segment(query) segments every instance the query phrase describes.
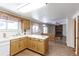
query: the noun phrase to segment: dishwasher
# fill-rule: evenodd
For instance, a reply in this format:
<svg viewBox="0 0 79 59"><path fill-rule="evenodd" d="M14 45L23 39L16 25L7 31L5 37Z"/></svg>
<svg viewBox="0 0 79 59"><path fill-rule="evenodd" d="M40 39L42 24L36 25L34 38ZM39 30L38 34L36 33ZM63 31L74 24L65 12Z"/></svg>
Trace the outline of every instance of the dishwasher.
<svg viewBox="0 0 79 59"><path fill-rule="evenodd" d="M9 56L10 54L10 41L6 41L4 42L0 42L0 56Z"/></svg>

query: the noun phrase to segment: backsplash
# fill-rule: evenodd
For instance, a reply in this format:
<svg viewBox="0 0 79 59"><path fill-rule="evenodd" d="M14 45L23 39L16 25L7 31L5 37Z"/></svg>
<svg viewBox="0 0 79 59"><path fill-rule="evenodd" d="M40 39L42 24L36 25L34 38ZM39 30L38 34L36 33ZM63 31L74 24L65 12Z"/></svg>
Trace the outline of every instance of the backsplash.
<svg viewBox="0 0 79 59"><path fill-rule="evenodd" d="M20 30L0 30L0 38L5 38L13 36L24 35L24 33ZM26 30L26 35L29 34L31 34L30 30Z"/></svg>
<svg viewBox="0 0 79 59"><path fill-rule="evenodd" d="M0 30L0 38L4 38L8 37L15 36L20 34L20 31L12 30L7 31L9 30Z"/></svg>

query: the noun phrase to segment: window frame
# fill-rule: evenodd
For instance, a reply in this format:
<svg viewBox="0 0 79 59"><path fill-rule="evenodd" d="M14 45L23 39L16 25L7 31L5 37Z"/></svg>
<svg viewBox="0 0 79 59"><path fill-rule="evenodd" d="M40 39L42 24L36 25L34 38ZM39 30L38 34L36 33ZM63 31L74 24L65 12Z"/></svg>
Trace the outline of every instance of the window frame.
<svg viewBox="0 0 79 59"><path fill-rule="evenodd" d="M44 23L43 26L43 33L48 33L48 28Z"/></svg>
<svg viewBox="0 0 79 59"><path fill-rule="evenodd" d="M32 29L33 34L34 33L38 33L39 31L39 25L37 24L33 24Z"/></svg>
<svg viewBox="0 0 79 59"><path fill-rule="evenodd" d="M6 20L6 19L0 19L1 22L5 22L5 28L3 29L0 28L0 30L19 30L20 25L19 26L20 22L19 21L14 21L14 20ZM11 22L17 22L18 26L17 29L8 29L8 23L11 23ZM12 21L10 22L10 21Z"/></svg>

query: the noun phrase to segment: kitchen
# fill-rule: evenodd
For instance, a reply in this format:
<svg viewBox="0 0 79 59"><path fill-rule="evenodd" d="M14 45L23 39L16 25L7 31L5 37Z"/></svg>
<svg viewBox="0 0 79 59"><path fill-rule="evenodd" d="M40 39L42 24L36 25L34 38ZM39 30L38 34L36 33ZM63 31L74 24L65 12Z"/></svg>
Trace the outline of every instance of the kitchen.
<svg viewBox="0 0 79 59"><path fill-rule="evenodd" d="M36 11L34 7L32 12L32 7L36 6L36 4L30 5L32 4L28 3L24 3L26 4L20 3L22 4L14 3L12 4L0 4L0 49L1 53L0 51L0 56L17 56L19 55L18 54L22 53L22 54L18 56L28 56L28 55L31 56L31 54L32 53L28 54L28 52L24 52L24 54L23 51L27 51L27 50L31 52L33 53L32 55L34 55L35 52L37 54L35 55L45 56L64 55L70 55L75 56L74 45L74 23L71 17L72 16L74 16L69 13L73 12L71 10L75 8L77 8L73 5L78 6L78 4L58 4L51 3L37 4L38 6L36 7L37 9ZM67 11L65 8L65 7L69 9ZM29 7L27 8L26 6L28 5ZM71 6L72 5L73 8L70 8ZM75 12L74 10L73 14ZM39 8L37 7L39 6ZM13 12L14 11L16 12ZM65 11L67 12L64 12Z"/></svg>
<svg viewBox="0 0 79 59"><path fill-rule="evenodd" d="M2 25L1 29L2 29L0 33L1 33L0 37L1 36L0 44L1 42L0 47L1 45L0 52L1 50L0 55L13 55L27 48L29 49L34 49L31 47L26 45L30 45L29 39L30 40L36 41L36 43L39 43L38 46L38 48L36 51L34 48L35 51L39 52L39 50L37 50L41 48L40 45L41 43L42 48L45 49L44 53L43 51L41 52L40 50L40 53L45 54L46 54L48 50L47 46L48 48L48 40L47 42L48 36L42 35L33 35L29 33L25 32L30 30L30 20L25 20L27 19L23 20L25 19L21 20L21 18L17 18L11 15L6 14L8 13L0 12L1 17L0 21L2 21L1 24L2 24L1 27ZM33 47L37 48L36 46ZM22 32L21 30L22 28ZM36 45L38 44L34 44ZM46 49L47 47L47 51ZM8 20L9 19L11 20ZM20 46L22 47L19 47Z"/></svg>

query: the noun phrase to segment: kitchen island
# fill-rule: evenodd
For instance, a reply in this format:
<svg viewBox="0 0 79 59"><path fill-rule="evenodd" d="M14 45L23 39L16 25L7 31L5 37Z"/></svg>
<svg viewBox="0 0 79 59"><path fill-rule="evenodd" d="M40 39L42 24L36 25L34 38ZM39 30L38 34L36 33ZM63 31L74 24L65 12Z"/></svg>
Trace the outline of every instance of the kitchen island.
<svg viewBox="0 0 79 59"><path fill-rule="evenodd" d="M8 42L6 41L10 42L9 48L8 52L9 50L9 55L14 55L24 50L24 49L28 49L38 53L42 55L47 55L48 53L48 36L42 35L19 35L21 36L16 36L5 39L4 38L1 42L0 40L0 43L4 42Z"/></svg>

